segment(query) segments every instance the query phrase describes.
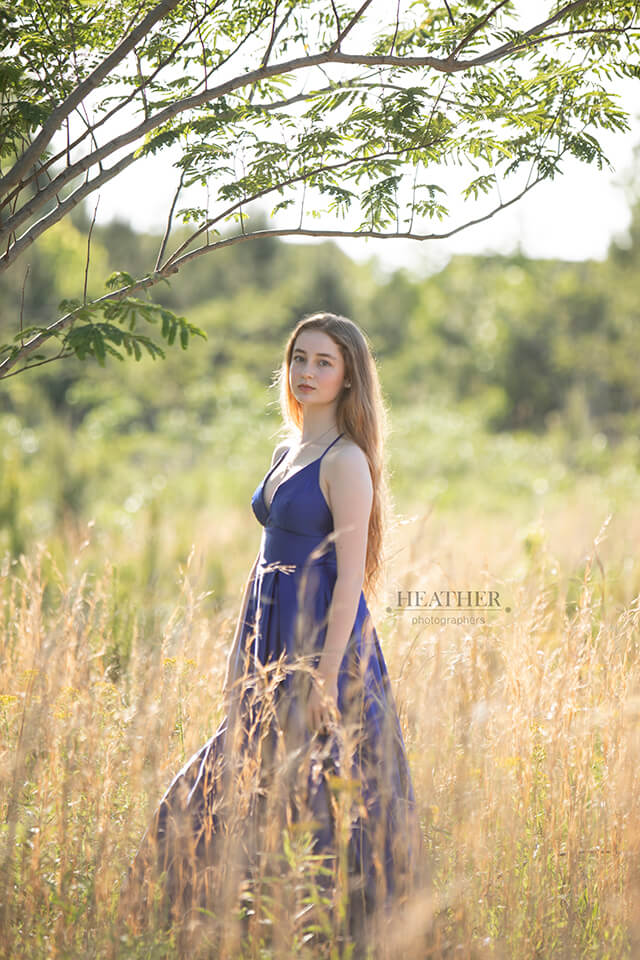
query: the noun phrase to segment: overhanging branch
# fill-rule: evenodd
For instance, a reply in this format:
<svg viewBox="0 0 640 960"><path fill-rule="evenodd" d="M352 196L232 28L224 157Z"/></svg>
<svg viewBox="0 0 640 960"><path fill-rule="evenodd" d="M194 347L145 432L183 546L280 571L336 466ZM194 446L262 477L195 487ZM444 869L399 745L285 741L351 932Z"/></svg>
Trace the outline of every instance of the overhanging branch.
<svg viewBox="0 0 640 960"><path fill-rule="evenodd" d="M177 101L67 167L44 188L3 223L0 229L0 244L15 234L19 227L59 194L63 186L124 147L138 140L183 112L200 107L237 90L276 77L334 63L356 66L389 66L409 68L430 68L446 74L451 74L489 63L527 47L522 42L510 41L498 48L483 55L466 60L458 60L452 55L444 59L433 57L404 57L389 55L344 54L332 47L321 53L276 64L266 65L213 87ZM585 5L590 0L574 0L543 22L524 32L521 36L528 38L541 34L546 28L561 18ZM17 167L42 136L42 130L32 146L14 168L0 183L6 185ZM611 27L589 30L585 32L619 32L624 28ZM16 242L26 239L28 245L33 237L30 231ZM535 42L543 42L551 37L542 36ZM361 14L367 4L363 4L357 16ZM0 264L8 262L1 258Z"/></svg>
<svg viewBox="0 0 640 960"><path fill-rule="evenodd" d="M299 227L264 230L238 234L200 247L183 255L147 277L103 296L66 314L34 337L12 356L0 362L0 379L5 378L16 365L25 361L33 353L73 324L80 310L99 306L105 302L121 300L137 292L154 286L171 275L177 273L183 264L205 254L246 241L293 236L335 239L348 238L397 239L426 241L446 239L470 227L486 221L518 201L546 177L541 174L529 183L517 194L509 200L501 203L485 215L470 220L446 232L425 234L409 231L389 233L375 230L355 231L308 229Z"/></svg>
<svg viewBox="0 0 640 960"><path fill-rule="evenodd" d="M304 171L256 192L237 201L215 216L207 219L167 260L164 266L168 266L175 262L175 258L190 246L196 238L236 212L258 200L262 199L272 193L281 191L297 184L305 183L323 174L332 174L354 165L359 164L363 165L372 164L384 159L398 158L424 149L438 142L437 138L429 141L425 138L429 128L428 124L424 139L416 144L411 144L397 150L385 150L369 155L356 155L335 163L321 165Z"/></svg>
<svg viewBox="0 0 640 960"><path fill-rule="evenodd" d="M0 258L0 272L4 272L37 238L56 223L61 220L84 199L102 185L108 182L122 172L135 161L137 155L133 152L120 160L111 167L101 170L99 174L91 180L87 180L63 201L59 203L51 212L40 219L12 244L8 245L4 253Z"/></svg>

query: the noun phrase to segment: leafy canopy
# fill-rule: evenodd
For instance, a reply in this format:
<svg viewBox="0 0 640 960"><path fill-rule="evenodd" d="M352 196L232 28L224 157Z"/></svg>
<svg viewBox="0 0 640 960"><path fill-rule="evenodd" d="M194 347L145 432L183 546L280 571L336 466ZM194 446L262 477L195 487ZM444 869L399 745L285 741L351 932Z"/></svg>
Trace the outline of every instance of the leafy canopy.
<svg viewBox="0 0 640 960"><path fill-rule="evenodd" d="M613 91L618 78L639 77L637 4L621 0L545 3L475 0L435 3L424 0L369 0L353 5L332 0L61 0L1 1L0 6L0 271L22 269L30 245L104 185L151 154L172 149L177 179L166 196L167 228L155 262L144 277L129 277L125 267L107 282L107 294L93 299L87 296L91 234L88 230L86 276L77 278L84 295L61 306L62 315L25 329L20 303L15 316L1 320L7 342L0 346L0 378L64 356L94 357L102 364L108 355L163 353L159 343L137 329L138 321L158 322L162 339L186 345L199 328L134 295L168 278L190 259L248 239L287 235L443 238L494 215L560 171L567 155L600 167L607 161L597 137L601 130L629 130L627 112ZM467 179L461 190L469 218L455 223L449 212L445 167L458 164ZM267 227L252 228L251 211L267 206L273 220ZM175 225L188 225L188 235L175 241Z"/></svg>

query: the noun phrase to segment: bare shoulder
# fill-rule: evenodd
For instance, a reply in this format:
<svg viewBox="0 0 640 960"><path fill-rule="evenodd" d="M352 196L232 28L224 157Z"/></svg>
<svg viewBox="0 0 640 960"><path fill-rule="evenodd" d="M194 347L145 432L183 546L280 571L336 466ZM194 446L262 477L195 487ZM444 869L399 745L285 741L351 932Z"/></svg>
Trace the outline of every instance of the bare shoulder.
<svg viewBox="0 0 640 960"><path fill-rule="evenodd" d="M348 438L345 438L334 445L323 460L326 465L326 480L320 480L320 484L336 524L351 523L358 517L362 517L362 524L366 527L366 518L369 514L373 496L373 486L367 458L362 448Z"/></svg>
<svg viewBox="0 0 640 960"><path fill-rule="evenodd" d="M327 453L327 472L329 481L334 480L338 482L353 482L359 487L363 484L370 483L370 471L367 458L363 450L358 444L347 438L343 438Z"/></svg>

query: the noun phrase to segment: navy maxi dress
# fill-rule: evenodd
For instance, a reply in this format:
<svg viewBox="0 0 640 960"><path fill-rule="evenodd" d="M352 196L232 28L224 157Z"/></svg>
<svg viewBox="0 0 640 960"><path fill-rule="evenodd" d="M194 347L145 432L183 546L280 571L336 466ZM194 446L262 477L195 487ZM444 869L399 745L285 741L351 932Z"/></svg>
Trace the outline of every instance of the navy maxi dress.
<svg viewBox="0 0 640 960"><path fill-rule="evenodd" d="M263 486L288 451L270 469L252 495L252 508L263 529L260 553L230 671L231 693L228 711L214 735L187 761L168 787L143 838L133 866L140 869L152 859L164 875L170 902L205 903L207 895L220 904L220 873L240 867L238 875L247 881L268 846L268 831L278 839L283 825L309 826L315 858L323 864L316 880L327 889L335 889L338 861L347 877L351 931L357 931L378 906L388 913L413 892L422 855L422 844L408 760L385 662L363 591L338 673L339 722L322 731L310 732L305 721L304 705L326 635L327 617L337 573L333 518L319 483L320 462L339 437L317 459L285 477L266 505ZM336 856L338 835L347 849L347 859Z"/></svg>

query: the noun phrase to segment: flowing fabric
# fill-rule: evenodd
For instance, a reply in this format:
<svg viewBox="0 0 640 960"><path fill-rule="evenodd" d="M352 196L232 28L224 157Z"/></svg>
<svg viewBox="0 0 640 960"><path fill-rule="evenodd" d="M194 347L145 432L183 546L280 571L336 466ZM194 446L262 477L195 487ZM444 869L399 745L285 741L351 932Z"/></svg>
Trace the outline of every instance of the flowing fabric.
<svg viewBox="0 0 640 960"><path fill-rule="evenodd" d="M320 457L286 477L274 491L270 506L265 503L264 484L288 451L274 464L252 495L252 508L263 529L260 553L239 638L230 666L231 706L214 735L187 761L166 790L138 851L136 864L153 848L158 868L164 871L170 901L199 886L199 902L204 904L203 891L214 901L222 896L221 874L236 869L240 878L252 877L258 858L268 848L264 833L276 822L276 846L282 825L310 827L313 852L326 868L317 875L321 887L331 892L340 868L347 875L351 933L355 936L378 907L388 912L409 897L417 880L422 844L408 759L384 658L363 591L339 670L338 685L339 722L323 732L308 730L303 709L326 636L327 618L337 574L333 517L319 484L320 464L331 443ZM348 852L346 861L336 856L341 837Z"/></svg>

